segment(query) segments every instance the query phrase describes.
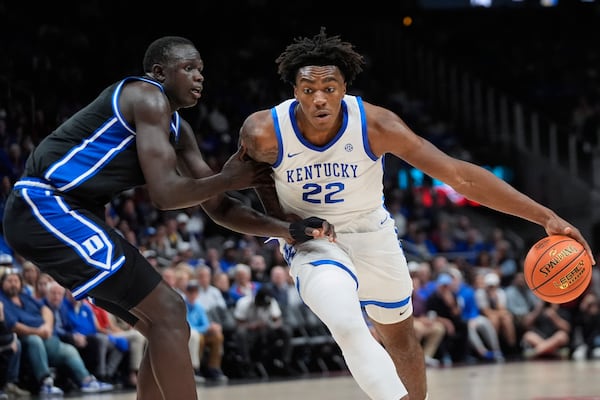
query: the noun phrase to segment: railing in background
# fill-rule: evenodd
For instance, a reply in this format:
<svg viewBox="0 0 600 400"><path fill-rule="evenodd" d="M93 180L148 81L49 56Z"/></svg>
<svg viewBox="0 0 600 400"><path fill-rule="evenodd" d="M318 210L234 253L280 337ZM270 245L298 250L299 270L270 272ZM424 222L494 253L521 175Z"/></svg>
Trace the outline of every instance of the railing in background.
<svg viewBox="0 0 600 400"><path fill-rule="evenodd" d="M514 167L519 180L520 189L538 201L553 209L580 229L585 236L600 246L600 148L590 151L570 128L559 125L552 118L528 108L517 100L486 83L464 68L451 62L422 44L423 42L400 30L398 25L379 26L382 31L379 36L387 35L388 39L374 42L377 52L385 55L386 72L396 78L396 87L427 104L441 117L452 123L464 136L458 138L463 143L473 143L490 156L508 160L516 160ZM525 224L518 227L520 234L526 237L526 229L532 229L528 234L538 235L536 225Z"/></svg>
<svg viewBox="0 0 600 400"><path fill-rule="evenodd" d="M581 140L567 127L560 126L549 118L542 116L534 110L527 109L523 104L485 83L459 66L451 63L418 42L401 37L399 41L402 56L395 60L402 64L398 70L403 75L401 79L406 89L426 99L433 107L446 115L458 126L477 136L479 140L491 146L501 146L505 148L515 146L518 151L536 157L542 157L553 166L564 168L572 179L582 181L596 188L600 188L600 169L594 167L600 167L600 155L586 149Z"/></svg>

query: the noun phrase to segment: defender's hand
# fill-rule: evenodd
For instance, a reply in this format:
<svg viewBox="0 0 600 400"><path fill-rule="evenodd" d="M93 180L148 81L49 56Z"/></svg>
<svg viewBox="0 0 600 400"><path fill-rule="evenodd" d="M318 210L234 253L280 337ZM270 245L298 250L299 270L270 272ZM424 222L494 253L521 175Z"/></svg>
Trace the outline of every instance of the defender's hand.
<svg viewBox="0 0 600 400"><path fill-rule="evenodd" d="M230 190L238 190L261 186L272 186L274 183L271 174L272 172L271 167L268 163L257 162L246 156L244 148L239 148L238 151L231 156L224 165L221 171L222 175L226 176L230 184Z"/></svg>
<svg viewBox="0 0 600 400"><path fill-rule="evenodd" d="M302 243L315 238L328 238L330 242L335 241L336 235L334 226L322 218L316 217L310 217L305 219L292 222L290 225L289 230L290 234L296 243Z"/></svg>

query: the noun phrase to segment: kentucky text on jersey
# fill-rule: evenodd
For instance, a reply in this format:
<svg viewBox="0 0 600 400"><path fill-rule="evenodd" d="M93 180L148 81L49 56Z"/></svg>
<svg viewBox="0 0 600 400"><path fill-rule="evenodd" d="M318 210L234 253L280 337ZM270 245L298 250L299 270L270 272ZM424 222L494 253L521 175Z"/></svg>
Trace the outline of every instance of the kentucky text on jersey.
<svg viewBox="0 0 600 400"><path fill-rule="evenodd" d="M334 162L332 163L315 163L315 164L289 170L286 170L287 180L288 183L300 182L325 177L348 178L356 178L358 175L358 165L354 164L340 163Z"/></svg>

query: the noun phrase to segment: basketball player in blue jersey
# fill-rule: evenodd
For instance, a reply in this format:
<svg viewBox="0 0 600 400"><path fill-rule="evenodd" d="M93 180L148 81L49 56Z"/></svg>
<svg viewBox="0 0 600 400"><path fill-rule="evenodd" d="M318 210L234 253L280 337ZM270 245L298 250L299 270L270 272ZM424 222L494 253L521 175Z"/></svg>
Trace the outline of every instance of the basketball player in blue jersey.
<svg viewBox="0 0 600 400"><path fill-rule="evenodd" d="M179 209L201 203L208 215L221 225L239 232L260 236L275 236L291 243L316 237L326 241L336 239L331 225L316 217L291 223L259 213L222 193L262 184L265 170L270 183L270 170L251 160L245 160L242 152L233 155L216 175L203 160L190 125L179 117L178 110L196 105L203 89L203 61L193 43L184 38L169 36L156 39L146 50L143 61L144 75L128 77L109 86L94 100L61 125L35 148L27 162L25 174L15 185L6 206L3 223L6 239L15 252L34 263L71 291L78 300L90 295L99 306L127 321L147 338L147 349L139 369L137 398L147 400L187 400L198 399L188 347L189 329L186 320L186 307L181 296L163 282L161 276L135 247L104 222L105 205L118 193L145 184L152 202L160 209Z"/></svg>
<svg viewBox="0 0 600 400"><path fill-rule="evenodd" d="M315 37L295 39L276 60L280 77L293 86L294 97L274 107L251 114L244 123L240 132L240 145L253 160L271 164L275 186L257 188L266 211L281 218L289 213L304 217L319 215L336 226L336 242L316 240L294 245L282 241L281 246L302 299L326 324L342 350L348 367L359 385L372 400L422 400L428 397L423 353L413 331L411 296L412 286L405 257L397 237L394 221L384 207L383 190L383 158L386 153L398 157L427 174L448 184L466 197L504 213L515 215L543 226L548 234L566 234L581 242L591 255L590 247L577 229L551 211L497 178L484 168L450 157L416 134L393 112L347 94L347 87L362 69L363 58L350 43L344 42L337 36L327 36L323 28ZM383 348L371 335L361 312L361 304L365 307L383 342Z"/></svg>

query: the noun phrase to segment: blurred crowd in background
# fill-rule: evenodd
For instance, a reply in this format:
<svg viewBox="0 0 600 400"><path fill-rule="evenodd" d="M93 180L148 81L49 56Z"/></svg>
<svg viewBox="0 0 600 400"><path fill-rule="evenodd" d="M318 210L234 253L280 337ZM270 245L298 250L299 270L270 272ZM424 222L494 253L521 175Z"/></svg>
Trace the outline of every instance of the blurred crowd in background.
<svg viewBox="0 0 600 400"><path fill-rule="evenodd" d="M316 12L305 4L267 25L266 12L271 2L255 0L239 7L248 18L237 31L225 24L217 31L201 24L215 17L223 18L223 5L202 5L197 22L188 15L157 19L151 10L96 1L69 4L69 13L45 3L31 19L25 4L0 4L0 24L2 63L0 67L0 197L3 201L22 172L26 158L39 141L94 96L100 89L127 74L139 74L144 47L159 34L180 34L194 40L205 60L205 90L198 106L182 113L192 124L206 160L216 172L237 146L237 130L249 112L275 104L292 94L278 79L274 59L294 36L317 34L318 26L303 25L302 12ZM406 252L414 284L415 324L424 346L428 366L434 367L479 362L500 362L544 357L584 359L600 357L600 278L595 267L592 285L581 299L561 306L545 304L530 294L522 278L524 252L539 238L523 235L510 222L478 206L457 201L426 181L420 188L399 185L399 170L408 167L397 160L386 161L386 206L397 223L398 237ZM106 219L151 261L186 299L191 315L201 315L189 324L197 329L196 344L190 347L199 382L225 382L229 379L260 378L346 370L338 350L324 326L303 305L288 278L287 267L274 241L232 233L209 220L200 206L167 212L154 209L142 188L123 193L106 207ZM573 133L585 137L591 151L595 151L600 130L600 50L588 44L599 37L598 7L574 14L559 14L565 10L519 10L454 14L430 13L410 7L406 11L414 13L413 27L398 22L398 34L410 35L457 60L469 70L573 128ZM375 17L363 17L369 23L354 29L360 17L338 15L327 29L356 44L368 61L366 69L349 91L395 111L417 132L456 157L480 163L480 149L470 147L467 138L428 107L428 100L416 98L402 89L381 51ZM121 324L118 329L105 327L96 332L108 336L123 358L83 357L88 368L105 381L134 386L140 346L138 337L118 341L113 333L130 330ZM51 279L26 260L0 242L0 264L5 272L17 272L36 301L47 302ZM260 205L252 190L229 193L259 209ZM558 32L550 27L559 17L563 22ZM248 321L254 315L263 315L263 322ZM269 310L263 313L250 313L252 307ZM473 35L485 24L485 34ZM68 291L61 302L70 303ZM389 23L393 16L379 15ZM382 40L393 46L393 37ZM530 29L535 17L537 30Z"/></svg>

